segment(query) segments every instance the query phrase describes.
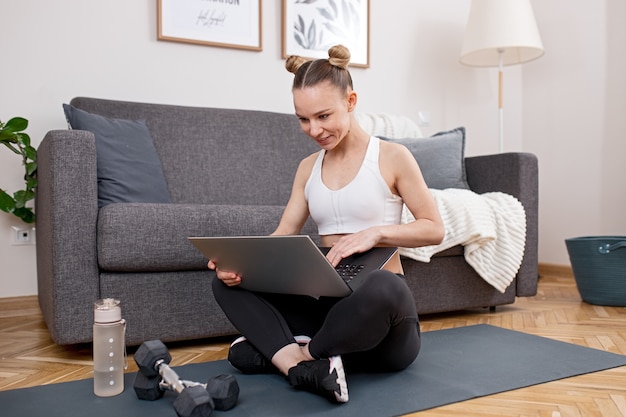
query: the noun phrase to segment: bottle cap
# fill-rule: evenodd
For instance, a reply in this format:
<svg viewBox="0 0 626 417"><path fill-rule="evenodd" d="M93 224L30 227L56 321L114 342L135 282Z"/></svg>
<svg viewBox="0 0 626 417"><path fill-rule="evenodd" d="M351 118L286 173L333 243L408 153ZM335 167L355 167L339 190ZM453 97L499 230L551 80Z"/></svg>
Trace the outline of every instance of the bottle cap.
<svg viewBox="0 0 626 417"><path fill-rule="evenodd" d="M97 300L94 304L94 321L98 323L110 323L122 320L121 319L121 312L120 301L112 298L106 298L101 300Z"/></svg>

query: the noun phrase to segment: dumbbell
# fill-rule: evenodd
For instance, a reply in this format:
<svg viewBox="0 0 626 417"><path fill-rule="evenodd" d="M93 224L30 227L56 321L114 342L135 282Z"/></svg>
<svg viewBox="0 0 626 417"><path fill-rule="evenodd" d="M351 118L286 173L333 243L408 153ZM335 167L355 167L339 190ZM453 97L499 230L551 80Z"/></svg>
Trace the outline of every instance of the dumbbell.
<svg viewBox="0 0 626 417"><path fill-rule="evenodd" d="M235 406L238 399L239 388L236 380L234 376L229 374L222 374L209 379L208 383L202 384L198 382L183 380L178 380L185 389L198 386L207 391L214 404L214 408L220 410L227 410ZM151 401L156 400L162 397L166 391L176 391L175 388L162 379L160 375L152 377L148 377L140 371L136 374L133 387L139 399Z"/></svg>
<svg viewBox="0 0 626 417"><path fill-rule="evenodd" d="M145 342L140 346L135 354L135 361L140 369L135 378L134 387L138 399L147 400L155 400L161 398L166 390L174 391L179 394L173 405L179 417L205 417L210 415L213 409L227 410L235 406L238 400L239 388L236 378L232 375L223 374L212 378L205 384L181 379L175 371L169 367L171 357L167 348L159 339Z"/></svg>

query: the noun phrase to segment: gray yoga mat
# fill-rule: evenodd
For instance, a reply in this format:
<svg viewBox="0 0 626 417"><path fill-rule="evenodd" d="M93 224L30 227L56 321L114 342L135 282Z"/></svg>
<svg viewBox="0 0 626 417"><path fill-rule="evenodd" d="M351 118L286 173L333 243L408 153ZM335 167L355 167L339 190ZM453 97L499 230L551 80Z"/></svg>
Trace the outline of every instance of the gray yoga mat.
<svg viewBox="0 0 626 417"><path fill-rule="evenodd" d="M356 374L348 376L350 400L347 404L335 405L316 395L292 389L280 375L241 375L225 361L210 362L175 367L181 378L202 382L219 373L231 373L236 375L241 389L238 406L228 411L213 411L213 416L243 417L314 416L395 416L568 377L626 365L626 356L584 347L487 325L471 326L423 333L422 350L416 361L404 371L390 374ZM119 417L145 415L153 417L176 417L172 404L175 394L169 393L159 401L149 402L136 399L132 386L134 374L126 374L125 379L126 389L120 396L99 399L93 395L92 379L0 392L0 413L9 416L84 417Z"/></svg>

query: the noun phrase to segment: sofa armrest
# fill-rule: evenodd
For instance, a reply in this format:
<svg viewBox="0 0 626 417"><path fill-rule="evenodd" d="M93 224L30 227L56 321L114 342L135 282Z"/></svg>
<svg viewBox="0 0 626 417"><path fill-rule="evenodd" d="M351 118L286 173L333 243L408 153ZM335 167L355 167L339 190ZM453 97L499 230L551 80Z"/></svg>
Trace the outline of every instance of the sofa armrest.
<svg viewBox="0 0 626 417"><path fill-rule="evenodd" d="M57 130L48 132L38 148L38 184L35 201L37 228L37 241L36 245L38 285L38 298L45 321L55 342L62 345L91 340L91 324L93 320L93 302L99 298L99 277L96 252L97 198L96 152L94 135L90 132L75 130Z"/></svg>
<svg viewBox="0 0 626 417"><path fill-rule="evenodd" d="M521 202L525 209L527 229L526 234L526 243L523 261L517 276L517 296L531 296L536 294L538 275L538 161L535 155L528 153L505 153L500 154L470 157L465 158L468 183L473 191L480 194L488 192L500 191L514 196Z"/></svg>

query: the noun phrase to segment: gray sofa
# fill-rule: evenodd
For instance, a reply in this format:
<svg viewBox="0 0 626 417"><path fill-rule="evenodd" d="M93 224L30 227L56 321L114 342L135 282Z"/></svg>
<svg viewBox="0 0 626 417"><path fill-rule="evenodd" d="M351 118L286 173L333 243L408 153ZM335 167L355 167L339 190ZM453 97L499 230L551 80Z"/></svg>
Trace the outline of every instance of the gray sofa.
<svg viewBox="0 0 626 417"><path fill-rule="evenodd" d="M235 331L214 300L210 283L215 274L206 268L206 260L187 240L187 236L210 235L263 235L272 232L276 226L289 195L294 173L301 158L317 150L317 146L301 132L297 119L292 115L258 111L190 107L126 102L88 98L76 98L70 103L76 108L111 118L145 121L160 160L172 203L115 203L98 207L98 181L94 133L81 130L57 130L48 132L38 149L38 187L36 195L38 295L45 322L55 342L62 345L89 342L92 336L93 302L98 298L112 297L120 299L127 324L127 343L132 346L153 338L171 341L231 335ZM523 262L515 280L503 294L488 285L465 261L461 246L437 255L429 264L403 259L406 276L420 314L489 307L514 303L517 296L534 296L537 286L537 159L524 152L466 158L467 182L475 192L501 191L516 196L524 205L527 218L527 238ZM304 231L318 241L314 225L309 220Z"/></svg>

